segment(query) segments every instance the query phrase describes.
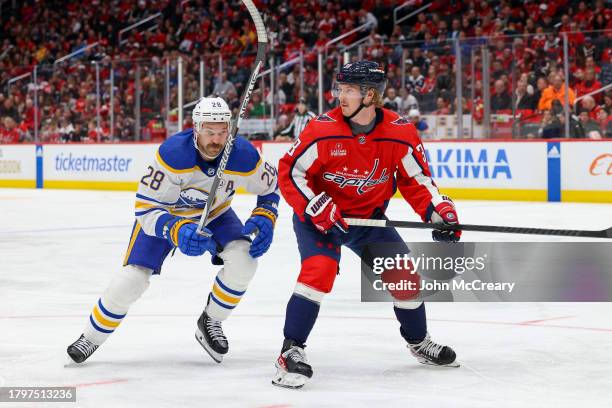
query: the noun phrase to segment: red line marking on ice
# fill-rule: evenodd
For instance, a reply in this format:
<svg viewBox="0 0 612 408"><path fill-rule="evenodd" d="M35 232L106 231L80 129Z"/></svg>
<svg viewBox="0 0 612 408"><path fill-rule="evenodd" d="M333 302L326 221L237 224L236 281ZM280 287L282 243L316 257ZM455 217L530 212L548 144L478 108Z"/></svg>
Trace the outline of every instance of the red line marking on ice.
<svg viewBox="0 0 612 408"><path fill-rule="evenodd" d="M71 385L67 385L66 387L72 387L81 388L94 386L101 385L115 384L120 383L124 383L130 381L127 379L117 379L113 380L106 380L88 383L75 384Z"/></svg>
<svg viewBox="0 0 612 408"><path fill-rule="evenodd" d="M257 408L289 408L292 406L288 405L267 405L265 406L261 406Z"/></svg>
<svg viewBox="0 0 612 408"><path fill-rule="evenodd" d="M526 321L518 323L520 325L531 325L543 322L563 319L576 317L574 316L558 316L560 317L556 317L543 319L536 320Z"/></svg>
<svg viewBox="0 0 612 408"><path fill-rule="evenodd" d="M591 331L604 332L612 332L612 328L603 328L547 324L543 325L537 324L540 320L521 322L485 321L475 320L456 320L429 318L428 320L434 322L462 323L471 324L496 325L549 328L554 328ZM34 319L73 318L86 319L88 315L10 315L8 316L0 316L0 319ZM363 320L367 319L372 320L395 320L395 317L361 316L319 315L318 319L348 319ZM187 318L197 318L197 314L131 314L132 317L156 318L174 318L178 317ZM276 314L237 314L232 317L251 318L255 317L264 318L284 318L284 315ZM541 321L553 320L551 319L542 319ZM571 318L576 316L567 316Z"/></svg>
<svg viewBox="0 0 612 408"><path fill-rule="evenodd" d="M599 328L578 326L556 325L548 325L529 324L509 322L489 321L463 320L434 319L428 319L429 321L433 321L453 323L463 323L478 324L499 325L516 326L527 327L550 328L556 328L569 329L582 330L604 332L612 332L612 328Z"/></svg>

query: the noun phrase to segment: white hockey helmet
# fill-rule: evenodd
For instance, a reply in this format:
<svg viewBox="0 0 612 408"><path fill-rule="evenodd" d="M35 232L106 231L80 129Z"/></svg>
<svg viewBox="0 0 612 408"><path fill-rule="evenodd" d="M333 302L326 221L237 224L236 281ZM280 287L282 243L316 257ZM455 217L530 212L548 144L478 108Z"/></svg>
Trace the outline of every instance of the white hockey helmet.
<svg viewBox="0 0 612 408"><path fill-rule="evenodd" d="M232 115L228 105L221 97L202 97L195 106L192 112L192 120L194 129L199 132L204 122L224 122L228 124L228 129L230 124Z"/></svg>

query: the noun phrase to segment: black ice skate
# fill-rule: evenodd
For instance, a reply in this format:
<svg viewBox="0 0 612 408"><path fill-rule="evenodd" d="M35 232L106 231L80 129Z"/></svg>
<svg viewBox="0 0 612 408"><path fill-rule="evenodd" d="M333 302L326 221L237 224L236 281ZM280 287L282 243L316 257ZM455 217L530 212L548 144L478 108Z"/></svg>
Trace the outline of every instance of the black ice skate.
<svg viewBox="0 0 612 408"><path fill-rule="evenodd" d="M312 368L307 362L304 350L305 346L298 344L295 340L285 339L283 345L282 351L275 364L277 371L272 384L283 387L295 389L300 388L312 377L313 373Z"/></svg>
<svg viewBox="0 0 612 408"><path fill-rule="evenodd" d="M83 334L78 339L67 348L67 353L73 362L80 363L84 362L87 358L93 354L99 346L94 344L85 338Z"/></svg>
<svg viewBox="0 0 612 408"><path fill-rule="evenodd" d="M413 343L408 343L408 347L420 363L425 364L439 366L458 367L461 365L456 360L456 353L448 346L439 345L431 340L429 334L427 334L424 340L419 343L411 344Z"/></svg>
<svg viewBox="0 0 612 408"><path fill-rule="evenodd" d="M221 363L223 359L223 355L227 353L229 348L227 339L222 330L221 322L211 319L204 311L197 322L197 328L195 336L198 341L207 352L217 363Z"/></svg>

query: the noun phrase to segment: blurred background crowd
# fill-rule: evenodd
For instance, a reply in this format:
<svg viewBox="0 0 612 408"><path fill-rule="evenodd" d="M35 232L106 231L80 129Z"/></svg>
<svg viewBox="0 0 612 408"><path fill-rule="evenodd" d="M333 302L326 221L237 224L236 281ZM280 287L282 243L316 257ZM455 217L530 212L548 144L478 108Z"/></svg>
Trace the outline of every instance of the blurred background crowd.
<svg viewBox="0 0 612 408"><path fill-rule="evenodd" d="M388 84L384 101L386 107L411 118L423 132L434 125L435 118L459 117L473 128L485 125L484 138L502 134L517 138L612 138L612 9L607 1L489 1L291 0L256 0L271 38L266 74L258 82L246 115L251 119L269 119L272 129L264 134L254 131L251 136L287 140L294 138L295 115L309 116L335 106L330 92L335 71L343 62L364 58L376 61L387 70ZM239 0L220 1L188 0L0 0L0 143L162 140L175 129L189 126L190 104L202 95L216 94L225 98L236 113L255 55L258 41L250 18ZM184 118L176 107L182 102L185 110ZM451 137L465 136L455 127Z"/></svg>

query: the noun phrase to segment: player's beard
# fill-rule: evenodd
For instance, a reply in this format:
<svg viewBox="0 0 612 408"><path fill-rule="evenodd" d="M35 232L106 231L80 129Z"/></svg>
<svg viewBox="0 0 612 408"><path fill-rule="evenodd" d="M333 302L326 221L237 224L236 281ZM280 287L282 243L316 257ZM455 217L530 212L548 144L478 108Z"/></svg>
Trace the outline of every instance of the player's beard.
<svg viewBox="0 0 612 408"><path fill-rule="evenodd" d="M209 144L203 148L205 155L209 157L214 159L215 158L221 153L223 149L223 145L219 144L211 144L213 143Z"/></svg>
<svg viewBox="0 0 612 408"><path fill-rule="evenodd" d="M205 145L199 142L196 142L197 149L204 160L208 161L212 161L216 159L223 151L225 144L211 143Z"/></svg>

